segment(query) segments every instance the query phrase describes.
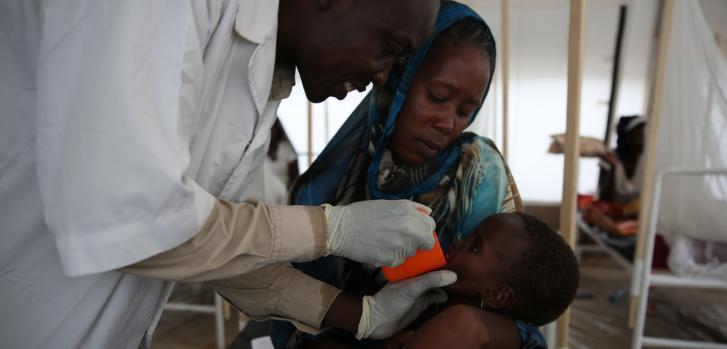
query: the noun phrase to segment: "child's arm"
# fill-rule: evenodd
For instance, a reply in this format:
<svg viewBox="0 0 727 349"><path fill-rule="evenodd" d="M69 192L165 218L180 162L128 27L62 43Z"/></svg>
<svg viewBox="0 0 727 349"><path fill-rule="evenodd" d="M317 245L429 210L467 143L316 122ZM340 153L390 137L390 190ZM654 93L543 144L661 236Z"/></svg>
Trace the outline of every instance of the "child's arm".
<svg viewBox="0 0 727 349"><path fill-rule="evenodd" d="M423 325L408 341L405 347L421 349L436 348L467 349L483 348L490 349L518 349L520 345L520 336L516 326L513 321L500 315L484 311L474 307L463 305L455 305L446 309Z"/></svg>

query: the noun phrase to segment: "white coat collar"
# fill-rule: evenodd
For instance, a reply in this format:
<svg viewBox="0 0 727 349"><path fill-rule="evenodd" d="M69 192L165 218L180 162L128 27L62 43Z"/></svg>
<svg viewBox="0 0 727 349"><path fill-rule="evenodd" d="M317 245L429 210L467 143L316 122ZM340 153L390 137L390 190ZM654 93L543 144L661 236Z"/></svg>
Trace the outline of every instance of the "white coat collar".
<svg viewBox="0 0 727 349"><path fill-rule="evenodd" d="M277 36L279 0L238 0L238 6L235 24L236 33L247 40L258 45L253 53L248 66L248 82L258 114L262 114L271 96L287 95L276 91L274 87L284 85L279 83L273 86Z"/></svg>
<svg viewBox="0 0 727 349"><path fill-rule="evenodd" d="M272 35L277 35L277 20L279 4L279 0L238 0L238 9L236 17L235 28L237 33L246 39L257 44L261 44Z"/></svg>

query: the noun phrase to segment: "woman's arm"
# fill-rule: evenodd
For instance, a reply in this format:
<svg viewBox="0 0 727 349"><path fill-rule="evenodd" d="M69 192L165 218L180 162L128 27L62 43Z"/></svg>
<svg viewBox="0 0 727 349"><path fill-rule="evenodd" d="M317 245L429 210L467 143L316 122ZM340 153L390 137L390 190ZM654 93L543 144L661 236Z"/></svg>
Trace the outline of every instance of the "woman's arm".
<svg viewBox="0 0 727 349"><path fill-rule="evenodd" d="M476 348L499 349L517 349L520 345L520 337L516 326L513 321L500 315L469 306L463 305L455 305L448 308L424 324L407 342L405 348L425 349L430 348L450 348L465 349Z"/></svg>

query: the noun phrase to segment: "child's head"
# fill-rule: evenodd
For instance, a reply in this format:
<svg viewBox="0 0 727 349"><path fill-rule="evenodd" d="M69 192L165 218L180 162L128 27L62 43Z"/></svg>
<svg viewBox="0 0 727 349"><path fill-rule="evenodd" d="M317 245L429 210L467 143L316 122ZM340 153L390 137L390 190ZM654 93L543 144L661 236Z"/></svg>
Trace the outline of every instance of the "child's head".
<svg viewBox="0 0 727 349"><path fill-rule="evenodd" d="M454 270L458 275L458 281L447 288L447 292L456 296L481 299L487 309L505 314L522 321L537 325L546 324L556 319L573 300L578 285L579 273L576 259L571 249L561 237L543 222L532 216L519 213L501 213L484 219L467 240L454 244L447 252L448 263L445 269Z"/></svg>
<svg viewBox="0 0 727 349"><path fill-rule="evenodd" d="M397 118L390 146L393 153L404 162L413 165L418 165L430 159L457 139L468 125L482 102L491 77L494 57L495 42L490 31L485 24L472 18L468 18L455 23L438 35L412 81L406 100Z"/></svg>

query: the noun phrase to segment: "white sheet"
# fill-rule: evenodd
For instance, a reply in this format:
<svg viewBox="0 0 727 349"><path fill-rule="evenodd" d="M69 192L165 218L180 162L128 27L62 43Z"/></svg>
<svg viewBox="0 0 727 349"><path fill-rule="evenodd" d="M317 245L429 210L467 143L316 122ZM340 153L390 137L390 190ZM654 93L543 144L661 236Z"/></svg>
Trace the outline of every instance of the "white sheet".
<svg viewBox="0 0 727 349"><path fill-rule="evenodd" d="M661 123L658 138L656 170L674 166L693 168L727 168L727 63L714 38L715 30L710 27L704 16L703 9L698 1L676 1L662 106ZM727 177L669 178L664 184L658 223L658 232L664 235L671 242L682 236L708 241L727 241ZM727 1L717 5L727 7Z"/></svg>

